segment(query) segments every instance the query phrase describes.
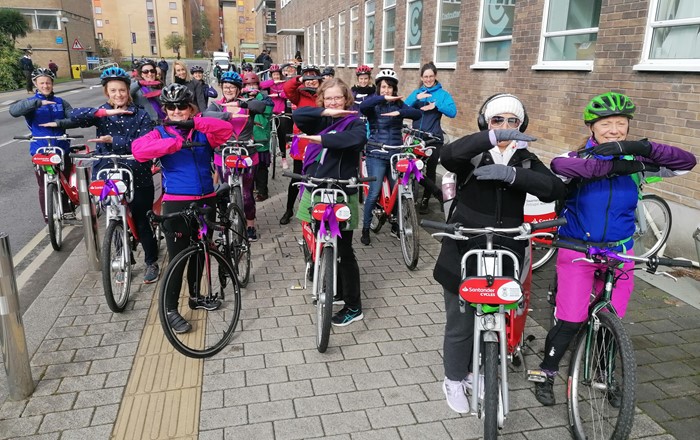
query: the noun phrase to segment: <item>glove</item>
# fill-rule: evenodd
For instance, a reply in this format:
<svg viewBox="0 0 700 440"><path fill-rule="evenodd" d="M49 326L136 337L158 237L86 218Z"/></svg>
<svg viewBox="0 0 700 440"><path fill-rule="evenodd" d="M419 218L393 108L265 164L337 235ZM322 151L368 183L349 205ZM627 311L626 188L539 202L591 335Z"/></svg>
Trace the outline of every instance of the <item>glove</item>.
<svg viewBox="0 0 700 440"><path fill-rule="evenodd" d="M612 160L612 169L609 175L628 175L633 174L644 171L655 172L659 171L659 166L652 164L634 160Z"/></svg>
<svg viewBox="0 0 700 440"><path fill-rule="evenodd" d="M492 164L490 165L486 165L478 168L474 171L473 175L477 177L477 180L487 180L502 181L511 185L514 181L516 176L515 168L509 166L498 164Z"/></svg>
<svg viewBox="0 0 700 440"><path fill-rule="evenodd" d="M591 150L594 155L606 156L629 155L649 157L651 152L651 144L646 138L638 141L625 141L609 142L594 146Z"/></svg>
<svg viewBox="0 0 700 440"><path fill-rule="evenodd" d="M167 120L162 123L164 124L162 125L173 126L184 129L193 129L195 126L194 121L193 119L190 119L182 121Z"/></svg>
<svg viewBox="0 0 700 440"><path fill-rule="evenodd" d="M495 138L497 142L515 140L520 141L531 142L537 140L537 138L531 136L523 133L516 129L498 129L496 130L491 130L492 134L490 137L492 140Z"/></svg>

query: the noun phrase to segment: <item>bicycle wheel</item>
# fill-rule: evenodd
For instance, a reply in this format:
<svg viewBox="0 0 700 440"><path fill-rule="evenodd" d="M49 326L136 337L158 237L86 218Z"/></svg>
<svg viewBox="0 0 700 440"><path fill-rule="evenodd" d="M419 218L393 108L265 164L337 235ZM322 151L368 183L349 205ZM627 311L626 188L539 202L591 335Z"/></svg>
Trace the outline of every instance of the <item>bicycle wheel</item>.
<svg viewBox="0 0 700 440"><path fill-rule="evenodd" d="M232 337L238 322L241 306L241 294L234 270L229 262L218 250L209 249L206 253L202 247L196 245L189 247L177 255L170 263L165 272L159 295L159 318L166 337L176 350L186 356L194 358L203 358L210 357L224 349ZM185 333L176 333L168 323L166 304L166 294L169 290L178 292L178 313L191 324L192 329ZM198 297L204 298L210 304L220 301L220 306L213 310L200 309L189 299Z"/></svg>
<svg viewBox="0 0 700 440"><path fill-rule="evenodd" d="M47 204L46 209L46 213L48 221L48 228L51 244L54 250L60 251L62 246L62 228L61 201L58 189L55 183L49 183L46 188L46 200Z"/></svg>
<svg viewBox="0 0 700 440"><path fill-rule="evenodd" d="M126 232L121 221L113 218L110 222L105 233L101 253L102 275L103 289L107 304L112 312L119 313L123 311L127 304L129 297L132 272L131 267L131 257L130 248Z"/></svg>
<svg viewBox="0 0 700 440"><path fill-rule="evenodd" d="M582 332L570 363L567 391L567 403L572 434L578 439L627 439L631 431L635 408L636 361L631 340L618 317L610 313L602 312L597 315L600 322L598 330L594 332L588 348L586 334ZM584 371L588 361L588 371Z"/></svg>
<svg viewBox="0 0 700 440"><path fill-rule="evenodd" d="M270 151L272 163L272 171L271 175L272 179L275 179L276 171L276 160L279 149L279 142L276 131L273 133L271 133L270 142Z"/></svg>
<svg viewBox="0 0 700 440"><path fill-rule="evenodd" d="M227 215L230 222L230 228L227 232L228 236L228 242L231 250L230 255L231 259L239 284L241 288L246 287L249 281L251 261L250 249L249 242L247 238L245 217L241 208L234 204L229 204Z"/></svg>
<svg viewBox="0 0 700 440"><path fill-rule="evenodd" d="M499 347L498 342L490 341L483 344L484 351L483 356L484 394L482 408L484 420L484 439L495 439L498 434L498 416L499 394L498 363L499 365Z"/></svg>
<svg viewBox="0 0 700 440"><path fill-rule="evenodd" d="M415 206L412 199L402 195L401 198L402 204L401 208L402 212L402 226L400 229L400 239L402 252L405 264L409 270L414 270L417 266L419 254L419 232Z"/></svg>
<svg viewBox="0 0 700 440"><path fill-rule="evenodd" d="M533 240L532 245L532 271L536 270L543 266L554 256L556 252L556 248L542 244Z"/></svg>
<svg viewBox="0 0 700 440"><path fill-rule="evenodd" d="M316 342L318 351L322 353L326 351L328 345L330 333L333 302L334 293L333 289L334 281L334 273L333 248L328 247L324 247L321 252L318 279L316 288L317 312L317 335Z"/></svg>
<svg viewBox="0 0 700 440"><path fill-rule="evenodd" d="M234 186L231 191L232 195L232 202L242 210L244 209L244 206L242 192L242 187L240 186ZM242 175L238 178L242 186Z"/></svg>
<svg viewBox="0 0 700 440"><path fill-rule="evenodd" d="M645 194L638 204L635 214L634 252L636 256L647 257L656 253L663 247L668 239L672 224L672 218L670 209L666 201L657 195L649 194Z"/></svg>
<svg viewBox="0 0 700 440"><path fill-rule="evenodd" d="M371 231L375 233L379 233L379 232L386 221L386 216L382 207L378 204L376 204L372 214L371 222L369 227Z"/></svg>

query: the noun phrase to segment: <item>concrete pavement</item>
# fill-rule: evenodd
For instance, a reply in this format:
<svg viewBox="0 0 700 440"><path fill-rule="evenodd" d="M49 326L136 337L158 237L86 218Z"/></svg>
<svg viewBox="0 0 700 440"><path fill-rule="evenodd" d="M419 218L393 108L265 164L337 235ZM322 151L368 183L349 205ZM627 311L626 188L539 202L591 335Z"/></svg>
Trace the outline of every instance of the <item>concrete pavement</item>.
<svg viewBox="0 0 700 440"><path fill-rule="evenodd" d="M158 326L153 298L160 286L140 284L143 267L140 253L129 307L123 314L111 314L104 301L99 273L87 271L84 246L79 245L23 317L36 389L28 400L6 401L6 378L0 374L0 439L198 438L203 439L478 439L482 433L481 422L472 416L461 416L448 409L441 389L444 310L441 287L432 279L432 269L440 245L422 230L419 269L410 273L403 264L398 241L383 230L367 248L355 238L362 279L364 320L332 331L329 349L324 355L314 349L314 311L308 291L290 289L303 281L302 258L296 242L300 228L296 220L284 227L277 224L285 205L287 180L279 175L271 185L271 198L257 205L260 240L253 245L252 281L243 292L241 323L229 347L211 359L196 361L186 359L170 349ZM668 439L695 439L700 431L700 311L643 281L638 281L626 321L638 353L638 401L633 438ZM560 404L550 408L541 407L521 371L511 371L511 411L502 434L505 439L568 439L563 380L557 380L556 396ZM535 335L534 353L526 352L527 365L538 365L549 311L545 296L553 271L551 263L535 276L531 318L526 333Z"/></svg>

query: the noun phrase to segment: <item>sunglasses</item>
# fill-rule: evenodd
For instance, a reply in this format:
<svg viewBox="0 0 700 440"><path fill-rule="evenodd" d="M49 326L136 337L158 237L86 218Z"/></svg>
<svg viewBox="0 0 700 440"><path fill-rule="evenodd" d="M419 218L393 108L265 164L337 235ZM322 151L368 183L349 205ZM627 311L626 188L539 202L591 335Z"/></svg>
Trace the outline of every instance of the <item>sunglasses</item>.
<svg viewBox="0 0 700 440"><path fill-rule="evenodd" d="M519 127L521 122L519 118L513 117L506 118L502 116L495 116L490 119L490 124L493 126L503 126L506 121L510 128L515 128Z"/></svg>
<svg viewBox="0 0 700 440"><path fill-rule="evenodd" d="M166 104L164 107L167 109L165 110L174 111L175 109L180 110L185 110L189 108L189 104L187 103L180 103L178 104Z"/></svg>
<svg viewBox="0 0 700 440"><path fill-rule="evenodd" d="M152 69L147 69L149 70L142 70L141 73L144 74L152 74L156 73L156 70Z"/></svg>

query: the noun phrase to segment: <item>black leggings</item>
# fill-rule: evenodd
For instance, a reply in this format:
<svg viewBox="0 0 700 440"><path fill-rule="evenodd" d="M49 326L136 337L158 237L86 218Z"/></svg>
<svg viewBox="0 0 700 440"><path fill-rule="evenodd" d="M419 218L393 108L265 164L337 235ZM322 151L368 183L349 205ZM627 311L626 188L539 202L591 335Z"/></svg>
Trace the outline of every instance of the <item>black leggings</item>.
<svg viewBox="0 0 700 440"><path fill-rule="evenodd" d="M154 237L153 230L146 214L153 206L154 186L147 187L135 188L133 199L129 206L133 216L139 237L139 241L143 247L146 265L150 265L156 263L158 259L158 246L156 238Z"/></svg>
<svg viewBox="0 0 700 440"><path fill-rule="evenodd" d="M342 237L339 237L337 242L338 246L338 292L345 302L346 307L357 309L361 309L360 280L359 266L352 247L353 231L342 231Z"/></svg>
<svg viewBox="0 0 700 440"><path fill-rule="evenodd" d="M432 154L428 159L424 175L428 179L427 183L424 178L421 182L422 186L424 186L423 199L428 200L432 195L441 201L440 189L436 182L436 170L439 160L442 144L433 144L435 148Z"/></svg>
<svg viewBox="0 0 700 440"><path fill-rule="evenodd" d="M299 188L298 186L294 186L294 182L295 183L300 181L296 179L291 179L288 188L288 193L286 211L293 212L296 199L298 198ZM302 172L303 161L299 160L293 160L293 173L297 174L301 174Z"/></svg>

